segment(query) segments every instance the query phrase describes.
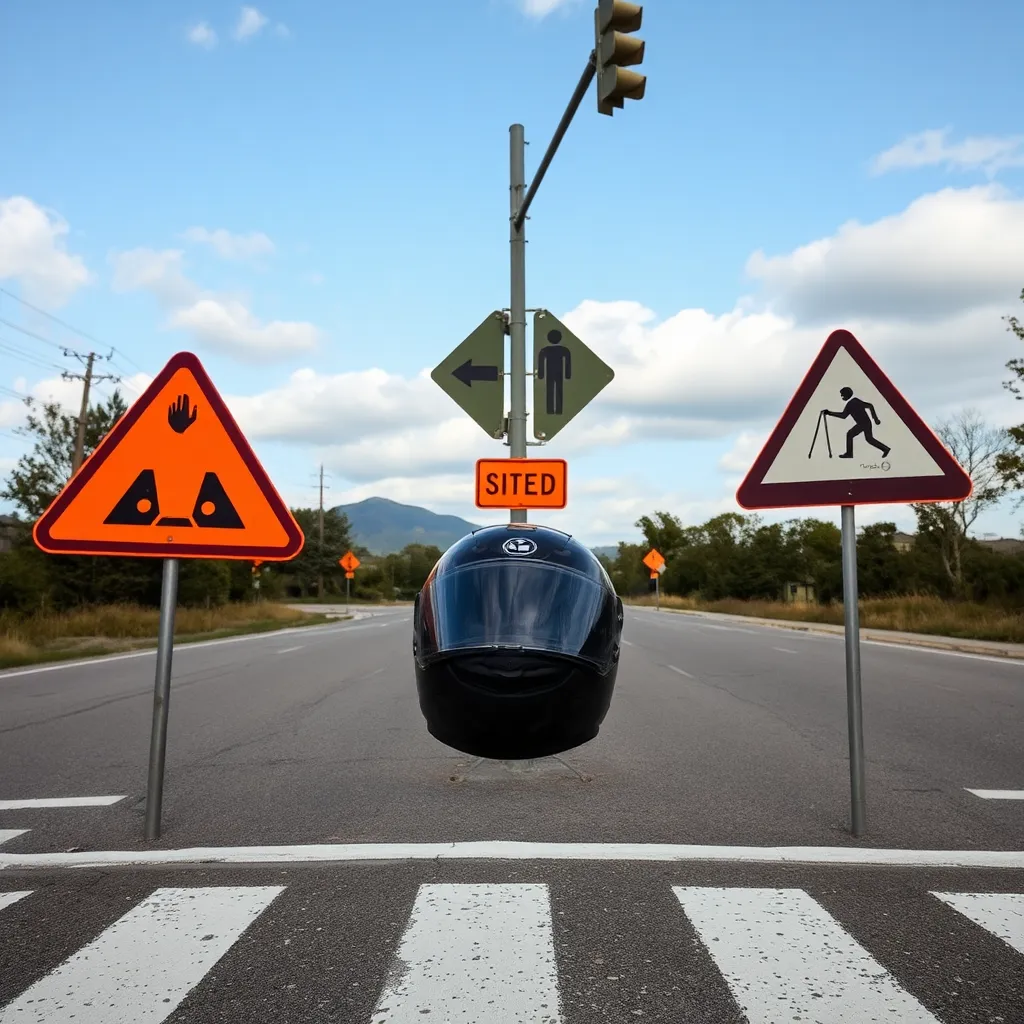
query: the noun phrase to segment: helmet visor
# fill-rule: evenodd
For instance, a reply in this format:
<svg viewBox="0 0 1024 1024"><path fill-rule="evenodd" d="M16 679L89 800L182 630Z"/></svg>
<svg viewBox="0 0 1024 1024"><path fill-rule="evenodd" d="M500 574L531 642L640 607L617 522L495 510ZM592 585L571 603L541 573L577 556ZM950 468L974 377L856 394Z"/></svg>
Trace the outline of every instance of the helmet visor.
<svg viewBox="0 0 1024 1024"><path fill-rule="evenodd" d="M546 652L588 660L602 666L608 663L617 638L615 603L608 591L595 581L575 571L535 561L500 560L475 563L437 576L428 584L426 606L422 609L429 639L424 646L424 655L443 654L472 648L495 647Z"/></svg>

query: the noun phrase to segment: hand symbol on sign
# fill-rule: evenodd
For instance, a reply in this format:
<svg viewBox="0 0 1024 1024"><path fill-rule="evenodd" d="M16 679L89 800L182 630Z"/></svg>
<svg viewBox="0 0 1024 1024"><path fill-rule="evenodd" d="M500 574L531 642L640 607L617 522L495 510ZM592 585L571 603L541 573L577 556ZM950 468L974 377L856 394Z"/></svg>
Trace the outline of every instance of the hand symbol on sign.
<svg viewBox="0 0 1024 1024"><path fill-rule="evenodd" d="M190 416L189 411L189 397L185 395L179 395L176 402L170 406L168 413L168 422L172 429L179 434L183 433L197 420L198 406L193 407Z"/></svg>

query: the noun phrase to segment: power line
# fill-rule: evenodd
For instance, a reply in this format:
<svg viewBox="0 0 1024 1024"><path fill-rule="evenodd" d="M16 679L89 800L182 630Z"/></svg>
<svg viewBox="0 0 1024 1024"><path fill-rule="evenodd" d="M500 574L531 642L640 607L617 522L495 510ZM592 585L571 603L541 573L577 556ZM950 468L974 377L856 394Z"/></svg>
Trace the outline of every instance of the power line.
<svg viewBox="0 0 1024 1024"><path fill-rule="evenodd" d="M58 364L46 361L33 353L27 351L10 344L5 338L0 337L0 350L6 351L9 354L17 357L28 364L44 369L55 369L59 371L65 369Z"/></svg>
<svg viewBox="0 0 1024 1024"><path fill-rule="evenodd" d="M47 345L62 351L66 352L67 348L19 325L0 317L0 324L3 324L10 328Z"/></svg>
<svg viewBox="0 0 1024 1024"><path fill-rule="evenodd" d="M102 348L109 348L112 356L115 352L132 364L141 372L146 372L133 358L123 351L113 346L109 346L105 343L78 328L71 325L52 314L32 304L4 288L0 287L0 293L4 294L37 313L44 316L80 337ZM49 340L25 331L32 336L45 343L57 348L63 347ZM23 330L12 324L7 324L19 330ZM108 356L108 360L112 357Z"/></svg>

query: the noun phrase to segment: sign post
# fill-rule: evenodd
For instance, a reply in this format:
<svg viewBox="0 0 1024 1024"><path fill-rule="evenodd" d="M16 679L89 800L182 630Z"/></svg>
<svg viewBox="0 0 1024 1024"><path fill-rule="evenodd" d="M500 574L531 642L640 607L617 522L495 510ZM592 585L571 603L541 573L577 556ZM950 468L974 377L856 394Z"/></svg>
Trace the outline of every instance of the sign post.
<svg viewBox="0 0 1024 1024"><path fill-rule="evenodd" d="M46 553L163 558L163 568L145 825L145 839L159 839L161 816L179 563L182 558L251 560L286 561L300 553L304 537L195 354L183 352L173 356L139 398L118 421L35 524L32 539Z"/></svg>
<svg viewBox="0 0 1024 1024"><path fill-rule="evenodd" d="M969 476L850 332L841 329L831 333L737 492L737 501L744 509L837 506L841 508L845 654L851 796L851 832L858 838L866 833L866 794L860 658L859 596L857 576L855 506L860 504L961 501L970 496L973 486ZM844 451L834 450L828 427L829 418L839 421L845 434ZM816 442L823 431L825 446Z"/></svg>
<svg viewBox="0 0 1024 1024"><path fill-rule="evenodd" d="M177 559L164 559L163 567L156 664L154 701L144 831L147 841L159 838L160 832L168 718L179 563Z"/></svg>

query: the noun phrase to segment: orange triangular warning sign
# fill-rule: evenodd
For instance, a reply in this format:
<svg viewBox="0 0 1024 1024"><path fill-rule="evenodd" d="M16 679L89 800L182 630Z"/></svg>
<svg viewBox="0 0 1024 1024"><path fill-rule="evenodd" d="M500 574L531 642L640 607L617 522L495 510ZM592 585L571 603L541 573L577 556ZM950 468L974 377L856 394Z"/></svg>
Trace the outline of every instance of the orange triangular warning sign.
<svg viewBox="0 0 1024 1024"><path fill-rule="evenodd" d="M838 330L831 333L737 493L738 505L748 509L964 500L973 491L970 477L849 331Z"/></svg>
<svg viewBox="0 0 1024 1024"><path fill-rule="evenodd" d="M173 356L151 384L111 430L38 521L32 531L37 546L49 553L187 558L288 560L300 552L304 543L303 534L259 462L197 357L184 351Z"/></svg>

